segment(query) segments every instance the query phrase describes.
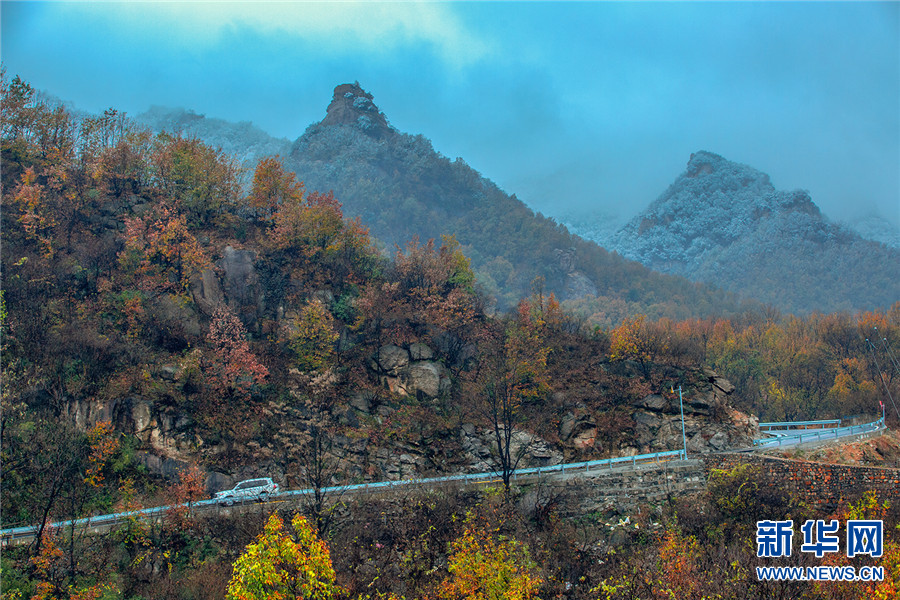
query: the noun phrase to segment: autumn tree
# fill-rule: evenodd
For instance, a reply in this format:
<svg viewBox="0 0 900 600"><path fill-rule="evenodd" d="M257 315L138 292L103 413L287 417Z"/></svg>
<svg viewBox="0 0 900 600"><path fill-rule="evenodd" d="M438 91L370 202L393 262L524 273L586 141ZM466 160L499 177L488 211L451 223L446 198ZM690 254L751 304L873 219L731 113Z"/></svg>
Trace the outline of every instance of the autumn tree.
<svg viewBox="0 0 900 600"><path fill-rule="evenodd" d="M119 256L119 263L136 278L136 284L146 291L163 291L187 297L191 277L211 264L189 227L185 217L163 203L155 208L155 214L145 217L125 218L125 248Z"/></svg>
<svg viewBox="0 0 900 600"><path fill-rule="evenodd" d="M218 430L238 435L246 434L252 423L253 407L250 401L255 387L263 383L268 376L268 370L251 351L246 330L242 323L226 305L221 305L213 314L206 340L209 348L202 359L202 375L207 388L204 394L204 416L210 426Z"/></svg>
<svg viewBox="0 0 900 600"><path fill-rule="evenodd" d="M662 352L666 345L664 341L655 339L646 326L646 315L638 315L637 317L624 319L621 324L610 332L610 360L633 360L639 363L645 375L649 375L649 362L657 353Z"/></svg>
<svg viewBox="0 0 900 600"><path fill-rule="evenodd" d="M498 531L480 526L470 512L466 520L466 526L461 536L451 543L448 564L449 575L440 585L438 597L447 600L522 600L537 599L542 580L537 573L537 566L531 558L527 547L513 539L500 535Z"/></svg>
<svg viewBox="0 0 900 600"><path fill-rule="evenodd" d="M235 159L195 138L189 138L160 134L157 138L151 156L151 181L178 210L186 215L186 224L191 228L213 225L215 220L226 208L235 204L240 190L239 168Z"/></svg>
<svg viewBox="0 0 900 600"><path fill-rule="evenodd" d="M286 172L279 156L262 158L257 164L254 174L250 193L247 200L249 205L258 211L262 217L269 218L277 211L279 206L286 204L298 204L303 201L304 187L302 182L298 182L294 173Z"/></svg>
<svg viewBox="0 0 900 600"><path fill-rule="evenodd" d="M39 183L34 169L29 167L25 171L22 181L15 190L14 201L21 213L18 219L27 237L37 243L40 249L40 253L46 258L52 258L56 250L57 241L55 237L56 220L52 210L48 193L44 186Z"/></svg>
<svg viewBox="0 0 900 600"><path fill-rule="evenodd" d="M474 392L479 398L476 404L481 415L490 424L494 443L494 456L506 490L509 491L513 474L530 445L516 438L516 430L525 420L525 405L542 397L549 389L547 377L547 358L550 351L542 334L543 322L535 317L531 303L524 299L519 305L517 317L506 324L505 328L492 330L482 345L481 359L475 373L477 384Z"/></svg>
<svg viewBox="0 0 900 600"><path fill-rule="evenodd" d="M299 278L307 280L310 286L316 287L324 285L345 287L359 284L368 279L377 261L377 254L373 247L367 230L358 219L344 220L340 202L336 200L331 192L324 194L314 191L304 195L301 186L293 193L282 197L271 219L272 226L265 243L277 254L290 260L299 271Z"/></svg>
<svg viewBox="0 0 900 600"><path fill-rule="evenodd" d="M401 344L439 338L451 365L458 362L460 351L469 344L483 312L482 302L474 288L474 276L469 261L453 236L443 236L439 248L433 239L422 245L417 239L411 240L404 251L397 249L390 282L376 282L368 287L358 303L370 334L380 341Z"/></svg>
<svg viewBox="0 0 900 600"><path fill-rule="evenodd" d="M299 314L292 322L288 332L289 340L288 345L293 352L297 368L303 372L325 370L332 364L335 352L334 346L339 337L334 328L334 320L330 312L321 300L313 299L300 309Z"/></svg>
<svg viewBox="0 0 900 600"><path fill-rule="evenodd" d="M335 582L335 574L327 544L318 538L314 530L303 516L295 515L291 522L291 531L285 531L284 522L277 514L272 514L255 543L250 543L234 564L233 574L227 586L226 596L227 600L291 600L296 599L327 600L341 596L342 590Z"/></svg>
<svg viewBox="0 0 900 600"><path fill-rule="evenodd" d="M206 498L206 491L203 474L197 466L193 464L180 470L175 481L168 485L167 494L174 503L168 512L168 516L173 519L176 527L184 529L190 524L190 514L193 503Z"/></svg>

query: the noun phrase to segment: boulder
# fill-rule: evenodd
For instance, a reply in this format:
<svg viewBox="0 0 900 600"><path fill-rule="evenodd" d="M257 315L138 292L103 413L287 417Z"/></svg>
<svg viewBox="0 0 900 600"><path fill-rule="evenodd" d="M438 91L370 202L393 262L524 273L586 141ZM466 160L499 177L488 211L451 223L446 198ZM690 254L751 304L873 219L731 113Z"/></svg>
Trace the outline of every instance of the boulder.
<svg viewBox="0 0 900 600"><path fill-rule="evenodd" d="M434 355L432 350L424 344L418 343L414 343L409 346L409 352L411 359L415 361L426 360L431 360Z"/></svg>
<svg viewBox="0 0 900 600"><path fill-rule="evenodd" d="M443 392L448 390L450 383L443 370L442 366L437 363L426 361L421 361L410 365L406 371L406 375L403 387L408 395L417 395L420 393L432 398L438 397Z"/></svg>
<svg viewBox="0 0 900 600"><path fill-rule="evenodd" d="M226 246L223 257L215 264L225 272L225 291L228 300L229 306L244 318L249 317L251 322L256 322L256 312L249 315L245 314L248 308L252 311L257 311L261 303L262 294L259 283L259 277L255 267L256 253L249 250L238 250L230 246Z"/></svg>
<svg viewBox="0 0 900 600"><path fill-rule="evenodd" d="M712 382L714 386L726 394L730 394L734 392L736 388L730 381L722 377L716 376L712 378Z"/></svg>
<svg viewBox="0 0 900 600"><path fill-rule="evenodd" d="M409 354L406 350L395 345L386 345L379 350L377 358L377 365L383 371L394 376L398 375L400 370L409 364Z"/></svg>
<svg viewBox="0 0 900 600"><path fill-rule="evenodd" d="M205 269L198 274L193 275L190 281L190 290L194 300L201 312L207 315L212 315L216 308L224 302L224 295L214 270L210 269Z"/></svg>
<svg viewBox="0 0 900 600"><path fill-rule="evenodd" d="M632 403L633 406L646 409L652 411L658 412L666 410L669 406L669 401L662 396L654 393Z"/></svg>

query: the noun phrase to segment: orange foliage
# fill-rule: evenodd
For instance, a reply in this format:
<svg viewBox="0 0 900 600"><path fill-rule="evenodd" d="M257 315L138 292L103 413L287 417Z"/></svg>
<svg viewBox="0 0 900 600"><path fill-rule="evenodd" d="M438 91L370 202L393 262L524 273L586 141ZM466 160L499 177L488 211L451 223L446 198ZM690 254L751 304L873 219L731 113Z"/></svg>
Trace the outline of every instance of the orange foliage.
<svg viewBox="0 0 900 600"><path fill-rule="evenodd" d="M157 207L155 216L147 217L125 218L125 249L120 256L120 262L125 266L133 266L138 278L138 285L146 291L164 290L184 295L188 293L191 276L210 266L210 262L192 233L188 229L186 218L183 214L178 214L165 204L161 204Z"/></svg>

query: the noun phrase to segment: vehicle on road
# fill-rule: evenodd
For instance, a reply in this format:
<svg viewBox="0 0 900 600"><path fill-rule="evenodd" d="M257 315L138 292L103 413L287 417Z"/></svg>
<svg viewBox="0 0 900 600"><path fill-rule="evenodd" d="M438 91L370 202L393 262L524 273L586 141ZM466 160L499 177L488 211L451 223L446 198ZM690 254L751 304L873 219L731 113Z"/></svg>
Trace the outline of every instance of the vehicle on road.
<svg viewBox="0 0 900 600"><path fill-rule="evenodd" d="M239 482L231 489L218 492L214 495L214 499L222 506L230 506L236 503L244 502L250 500L256 500L265 501L270 497L278 493L279 487L271 478L259 478Z"/></svg>

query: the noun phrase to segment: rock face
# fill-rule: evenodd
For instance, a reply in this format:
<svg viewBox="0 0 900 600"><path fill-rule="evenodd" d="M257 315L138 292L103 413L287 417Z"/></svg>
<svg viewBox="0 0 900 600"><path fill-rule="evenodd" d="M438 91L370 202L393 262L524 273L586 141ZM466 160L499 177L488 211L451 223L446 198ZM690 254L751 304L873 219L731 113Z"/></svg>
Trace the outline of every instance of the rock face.
<svg viewBox="0 0 900 600"><path fill-rule="evenodd" d="M217 307L224 302L224 295L214 270L210 269L205 269L200 273L195 275L191 280L191 292L195 302L201 311L207 316L211 316Z"/></svg>
<svg viewBox="0 0 900 600"><path fill-rule="evenodd" d="M228 304L242 319L249 326L254 326L262 309L263 291L260 287L260 280L255 268L256 253L249 250L239 250L227 245L223 254L223 258L217 261L217 266L224 271L224 288Z"/></svg>
<svg viewBox="0 0 900 600"><path fill-rule="evenodd" d="M497 468L495 457L496 442L494 432L488 428L480 428L468 422L460 427L460 438L463 450L467 456L470 472L487 472ZM524 468L559 464L563 462L563 454L550 446L547 442L537 436L521 430L516 430L512 432L511 451L512 456L522 455L518 468Z"/></svg>
<svg viewBox="0 0 900 600"><path fill-rule="evenodd" d="M326 111L326 116L319 125L352 125L373 138L381 138L394 133L383 114L373 102L373 95L362 89L358 82L351 84L341 84L335 88L333 98Z"/></svg>
<svg viewBox="0 0 900 600"><path fill-rule="evenodd" d="M758 419L740 413L729 405L728 397L735 389L732 383L709 370L704 371L706 380L683 396L684 422L684 434L682 434L681 409L677 394L668 399L658 394L652 394L631 403L635 411L630 415L635 424L635 454L682 448L683 444L682 436L686 439L689 453L718 451L749 446L753 437L758 437Z"/></svg>
<svg viewBox="0 0 900 600"><path fill-rule="evenodd" d="M451 383L448 371L441 363L430 360L433 356L433 351L422 343L411 344L408 349L393 345L382 346L372 359L369 366L381 384L392 392L417 397L436 398L449 391Z"/></svg>

